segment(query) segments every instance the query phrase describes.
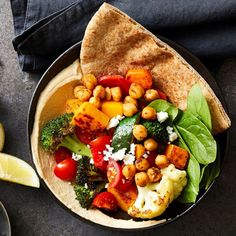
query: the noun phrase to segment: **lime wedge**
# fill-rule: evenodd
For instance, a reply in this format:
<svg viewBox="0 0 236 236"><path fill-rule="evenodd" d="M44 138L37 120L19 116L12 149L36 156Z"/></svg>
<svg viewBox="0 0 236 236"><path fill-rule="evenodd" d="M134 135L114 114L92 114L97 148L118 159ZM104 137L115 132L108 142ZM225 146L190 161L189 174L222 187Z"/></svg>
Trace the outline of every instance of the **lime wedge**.
<svg viewBox="0 0 236 236"><path fill-rule="evenodd" d="M0 153L3 149L5 140L5 135L4 128L1 122L0 124Z"/></svg>
<svg viewBox="0 0 236 236"><path fill-rule="evenodd" d="M7 154L1 153L0 154L0 179L6 181L12 182L28 186L39 188L40 184L39 179L35 171L29 164L22 160L16 157Z"/></svg>

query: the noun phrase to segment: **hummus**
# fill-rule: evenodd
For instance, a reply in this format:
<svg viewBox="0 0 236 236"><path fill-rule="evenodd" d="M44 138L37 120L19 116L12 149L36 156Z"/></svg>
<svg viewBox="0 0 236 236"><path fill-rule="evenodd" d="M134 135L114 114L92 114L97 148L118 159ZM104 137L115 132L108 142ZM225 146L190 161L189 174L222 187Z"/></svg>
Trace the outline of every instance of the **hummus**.
<svg viewBox="0 0 236 236"><path fill-rule="evenodd" d="M80 83L82 76L79 60L77 60L63 70L52 79L41 93L36 109L34 124L31 136L31 144L33 159L35 165L38 173L50 190L59 201L72 211L83 218L90 221L104 226L125 229L132 229L152 226L166 221L166 219L157 221L157 220L140 221L116 219L107 215L96 209L91 209L87 210L81 207L78 200L74 199L76 198L73 186L66 182L61 180L54 175L53 170L56 164L53 157L42 149L40 143L40 132L45 123L49 120L61 114L65 113L65 106L67 98L73 98L73 88Z"/></svg>

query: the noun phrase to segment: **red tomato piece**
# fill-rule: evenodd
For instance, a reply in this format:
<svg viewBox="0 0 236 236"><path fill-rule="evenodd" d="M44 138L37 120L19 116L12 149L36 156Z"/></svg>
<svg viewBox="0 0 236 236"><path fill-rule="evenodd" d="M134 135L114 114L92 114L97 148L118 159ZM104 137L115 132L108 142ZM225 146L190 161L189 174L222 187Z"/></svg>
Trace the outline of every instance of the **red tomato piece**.
<svg viewBox="0 0 236 236"><path fill-rule="evenodd" d="M122 171L121 167L119 163L113 160L110 160L107 167L107 176L109 183L109 187L114 187L118 186L122 179Z"/></svg>
<svg viewBox="0 0 236 236"><path fill-rule="evenodd" d="M66 181L70 181L74 180L76 176L77 166L77 162L71 158L67 158L56 165L54 169L54 174L59 178Z"/></svg>
<svg viewBox="0 0 236 236"><path fill-rule="evenodd" d="M98 137L105 136L107 134L106 131L98 130L93 132L89 132L85 130L80 129L77 125L75 128L75 133L78 139L82 142L86 144L89 144L90 142Z"/></svg>
<svg viewBox="0 0 236 236"><path fill-rule="evenodd" d="M129 81L122 76L120 75L106 75L99 78L98 79L98 84L102 85L104 87L117 87L117 86L121 88L122 92L124 92L126 96L127 95L129 94L129 88L131 84Z"/></svg>
<svg viewBox="0 0 236 236"><path fill-rule="evenodd" d="M157 89L160 99L167 100L167 95L163 92L161 90Z"/></svg>
<svg viewBox="0 0 236 236"><path fill-rule="evenodd" d="M131 83L135 83L139 84L146 90L151 88L153 83L152 79L152 75L151 74L148 70L142 69L129 69L126 75L126 79L130 81Z"/></svg>
<svg viewBox="0 0 236 236"><path fill-rule="evenodd" d="M95 197L92 203L93 206L98 208L103 209L110 211L116 211L118 207L117 201L113 194L109 192L101 192Z"/></svg>
<svg viewBox="0 0 236 236"><path fill-rule="evenodd" d="M96 167L104 172L108 171L107 170L108 161L106 161L104 160L104 156L103 152L106 148L106 145L110 145L111 144L112 136L110 136L106 135L106 136L99 137L89 143L93 158L95 167Z"/></svg>
<svg viewBox="0 0 236 236"><path fill-rule="evenodd" d="M155 166L155 159L157 155L157 152L155 151L151 151L147 158L148 161L151 167Z"/></svg>
<svg viewBox="0 0 236 236"><path fill-rule="evenodd" d="M64 160L68 158L71 158L72 156L72 154L70 150L66 148L61 146L62 147L60 147L54 152L54 156L56 163L59 163Z"/></svg>

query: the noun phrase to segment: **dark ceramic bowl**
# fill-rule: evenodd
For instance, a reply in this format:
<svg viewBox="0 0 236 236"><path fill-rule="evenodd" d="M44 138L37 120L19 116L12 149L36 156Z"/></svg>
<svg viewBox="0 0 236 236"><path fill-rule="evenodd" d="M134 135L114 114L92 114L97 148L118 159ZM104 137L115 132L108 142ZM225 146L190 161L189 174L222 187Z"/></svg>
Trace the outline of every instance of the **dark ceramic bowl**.
<svg viewBox="0 0 236 236"><path fill-rule="evenodd" d="M30 136L32 132L34 120L35 113L37 104L40 94L51 79L62 70L71 64L75 59L79 58L81 43L82 42L78 42L56 59L44 74L38 84L34 92L30 105L28 115L28 140L31 154L32 153L30 141ZM184 57L186 61L194 67L198 72L208 83L222 103L225 109L226 109L225 103L220 90L217 84L214 79L204 65L193 55L184 48L169 40L160 36L159 38L168 44L175 49L178 53ZM206 190L201 190L198 197L196 203L192 204L182 204L175 201L171 204L166 211L162 216L155 219L155 220L162 219L167 219L167 221L162 223L142 228L138 228L137 230L154 228L164 224L169 223L181 217L188 212L198 204L211 188L213 184ZM218 151L218 155L220 155L221 160L221 164L222 164L227 154L227 150L229 138L229 134L227 130L225 132L217 136L216 138L220 148ZM113 229L122 230L121 228L106 227L91 221L85 219L73 212L62 204L50 191L46 185L43 179L41 179L41 183L45 186L58 203L59 204L72 214L82 220L88 223L108 229ZM123 212L118 212L112 215L114 218L121 219L131 219ZM130 229L132 232L136 229ZM126 231L130 230L128 229L124 229Z"/></svg>

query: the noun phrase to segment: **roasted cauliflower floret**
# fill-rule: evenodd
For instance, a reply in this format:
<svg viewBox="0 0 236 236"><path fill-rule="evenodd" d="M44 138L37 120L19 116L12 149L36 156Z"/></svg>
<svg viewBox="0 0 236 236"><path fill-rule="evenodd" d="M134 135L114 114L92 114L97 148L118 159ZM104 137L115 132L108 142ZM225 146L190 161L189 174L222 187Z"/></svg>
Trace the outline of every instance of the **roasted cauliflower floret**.
<svg viewBox="0 0 236 236"><path fill-rule="evenodd" d="M138 196L136 200L132 206L128 210L128 214L134 217L139 218L147 219L156 217L162 214L173 200L179 196L183 188L187 184L186 171L176 169L174 165L172 164L162 170L161 172L163 176L159 183L149 184L144 187L138 187Z"/></svg>

